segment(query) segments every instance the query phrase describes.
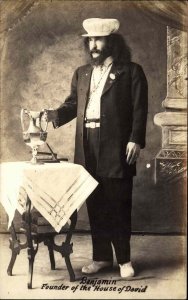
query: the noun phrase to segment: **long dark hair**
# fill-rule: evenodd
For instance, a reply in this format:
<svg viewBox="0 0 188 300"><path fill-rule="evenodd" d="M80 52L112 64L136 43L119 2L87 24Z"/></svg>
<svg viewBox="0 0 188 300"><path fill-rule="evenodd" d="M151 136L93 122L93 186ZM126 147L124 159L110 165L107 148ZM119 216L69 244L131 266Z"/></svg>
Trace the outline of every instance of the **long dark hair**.
<svg viewBox="0 0 188 300"><path fill-rule="evenodd" d="M129 47L124 39L122 35L115 33L106 37L107 42L107 46L109 50L110 54L113 58L114 63L117 64L123 64L127 63L131 61L131 51ZM89 37L86 37L84 40L84 44L86 52L89 52Z"/></svg>

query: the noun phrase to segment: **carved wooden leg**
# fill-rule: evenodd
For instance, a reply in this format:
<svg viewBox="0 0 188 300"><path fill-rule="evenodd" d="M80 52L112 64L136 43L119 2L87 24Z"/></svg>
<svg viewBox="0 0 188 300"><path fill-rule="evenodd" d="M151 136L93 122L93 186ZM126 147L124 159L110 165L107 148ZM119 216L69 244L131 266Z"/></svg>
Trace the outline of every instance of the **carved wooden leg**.
<svg viewBox="0 0 188 300"><path fill-rule="evenodd" d="M26 226L27 244L28 244L27 249L29 264L28 281L28 289L32 289L33 269L34 261L34 259L38 249L38 241L35 249L34 249L32 236L31 231L31 202L29 198L30 197L27 197L26 210L25 218L26 220Z"/></svg>
<svg viewBox="0 0 188 300"><path fill-rule="evenodd" d="M73 214L72 214L70 218L71 222L69 230L67 233L67 234L66 238L65 243L71 244L70 243L72 236L73 232L75 229L77 221L77 210L75 210Z"/></svg>
<svg viewBox="0 0 188 300"><path fill-rule="evenodd" d="M10 242L9 248L10 248L12 252L11 255L11 259L9 263L9 265L7 269L7 274L10 276L12 276L12 270L18 254L20 253L19 241L18 241L17 237L13 223L12 223L10 228L10 232L11 236L9 239L9 244Z"/></svg>
<svg viewBox="0 0 188 300"><path fill-rule="evenodd" d="M69 230L67 234L66 239L64 244L67 249L72 249L69 251L65 251L65 256L64 256L67 269L69 273L70 280L71 282L75 281L75 276L70 259L70 255L73 251L72 248L73 244L70 244L70 243L72 236L74 230L75 230L77 219L77 210L75 210L75 211L70 218L71 222Z"/></svg>
<svg viewBox="0 0 188 300"><path fill-rule="evenodd" d="M75 275L70 259L70 255L68 255L64 257L68 272L69 272L70 282L74 282L75 280Z"/></svg>
<svg viewBox="0 0 188 300"><path fill-rule="evenodd" d="M7 274L10 276L12 276L12 270L17 257L17 253L16 253L13 251L12 250L11 261L10 259L9 265L7 269Z"/></svg>
<svg viewBox="0 0 188 300"><path fill-rule="evenodd" d="M28 280L28 284L27 282L28 289L32 289L32 284L33 274L33 270L34 258L32 253L32 249L28 247L28 253L29 267Z"/></svg>
<svg viewBox="0 0 188 300"><path fill-rule="evenodd" d="M55 261L53 248L54 242L54 237L52 236L50 236L46 239L48 240L44 240L44 244L47 245L49 253L51 268L51 270L55 270Z"/></svg>
<svg viewBox="0 0 188 300"><path fill-rule="evenodd" d="M23 243L20 243L19 239L17 237L13 222L12 223L10 229L11 238L10 236L9 241L10 244L9 247L10 248L12 252L11 255L11 259L8 266L7 270L7 274L10 276L12 276L12 270L16 260L17 256L20 252L20 250L26 248L27 246L27 242Z"/></svg>
<svg viewBox="0 0 188 300"><path fill-rule="evenodd" d="M72 215L70 219L71 220L71 224L66 236L65 242L63 242L61 246L54 243L53 245L53 249L58 252L61 253L62 257L64 257L67 269L69 273L70 281L75 281L75 276L70 259L70 254L73 253L72 247L73 249L73 243L70 243L73 232L73 231L75 228L77 220L77 211L75 211Z"/></svg>

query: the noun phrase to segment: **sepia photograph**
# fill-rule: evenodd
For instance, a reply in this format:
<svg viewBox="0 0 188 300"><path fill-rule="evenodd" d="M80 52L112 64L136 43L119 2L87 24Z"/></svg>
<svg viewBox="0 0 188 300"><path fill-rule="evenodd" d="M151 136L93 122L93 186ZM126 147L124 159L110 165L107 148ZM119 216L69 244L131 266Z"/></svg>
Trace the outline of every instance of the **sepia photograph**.
<svg viewBox="0 0 188 300"><path fill-rule="evenodd" d="M187 1L168 0L0 0L0 102L1 106L0 129L0 147L1 153L0 174L0 299L187 299L187 128L188 6Z"/></svg>

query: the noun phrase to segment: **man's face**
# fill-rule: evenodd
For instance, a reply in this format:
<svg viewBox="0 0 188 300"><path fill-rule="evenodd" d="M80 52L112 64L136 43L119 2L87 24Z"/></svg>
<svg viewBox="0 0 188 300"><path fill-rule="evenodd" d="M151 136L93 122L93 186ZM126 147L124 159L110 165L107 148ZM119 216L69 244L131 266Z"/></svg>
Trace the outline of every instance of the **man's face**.
<svg viewBox="0 0 188 300"><path fill-rule="evenodd" d="M107 44L106 37L89 37L89 45L90 55L92 59L92 61L95 65L99 65L103 63L104 61L110 54L107 48Z"/></svg>

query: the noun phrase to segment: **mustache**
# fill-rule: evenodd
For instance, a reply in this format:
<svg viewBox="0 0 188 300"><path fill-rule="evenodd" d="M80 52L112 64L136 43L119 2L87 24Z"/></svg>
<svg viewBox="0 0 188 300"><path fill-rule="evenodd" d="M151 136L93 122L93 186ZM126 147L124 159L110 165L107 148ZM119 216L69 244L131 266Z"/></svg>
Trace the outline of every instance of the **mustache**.
<svg viewBox="0 0 188 300"><path fill-rule="evenodd" d="M95 49L90 50L90 54L97 53L97 54L101 54L102 51L94 48Z"/></svg>

